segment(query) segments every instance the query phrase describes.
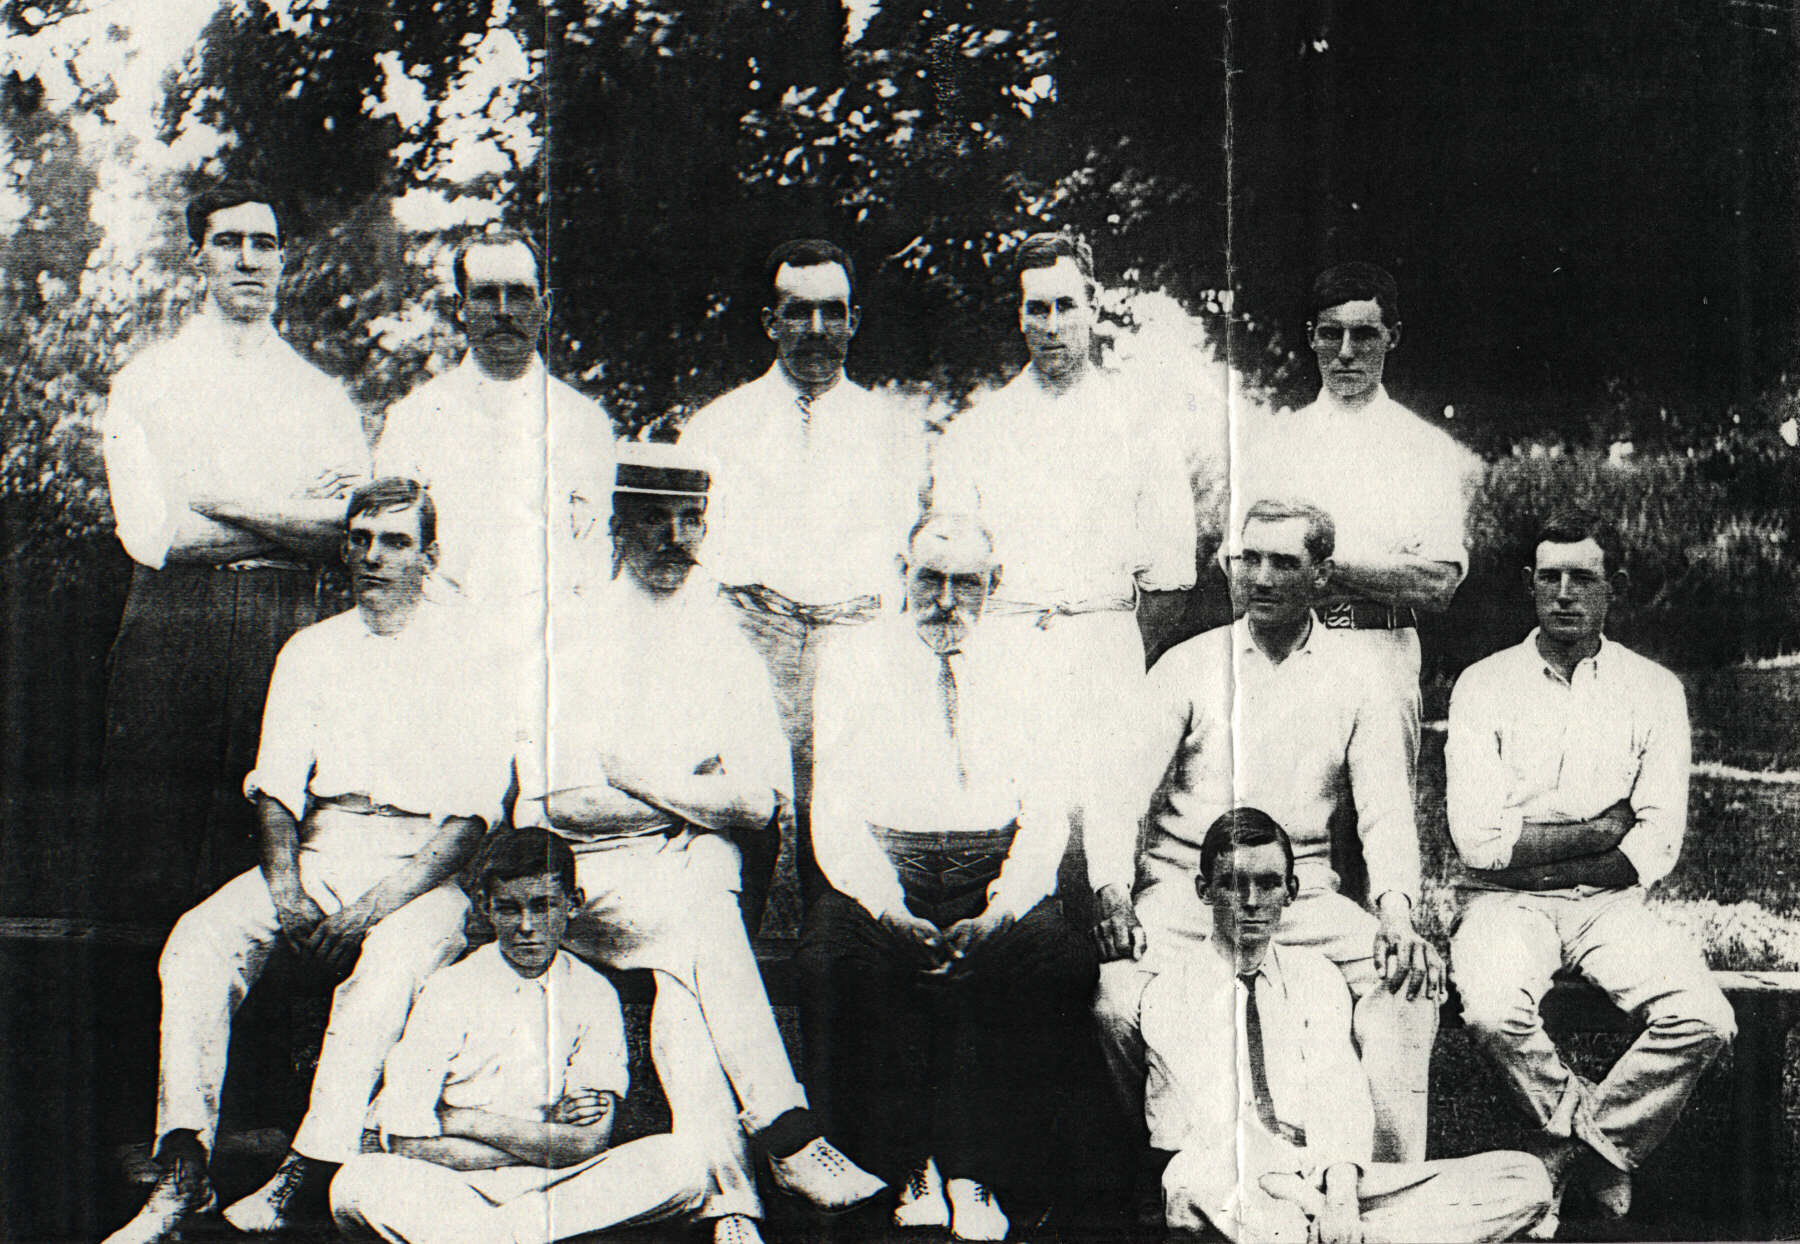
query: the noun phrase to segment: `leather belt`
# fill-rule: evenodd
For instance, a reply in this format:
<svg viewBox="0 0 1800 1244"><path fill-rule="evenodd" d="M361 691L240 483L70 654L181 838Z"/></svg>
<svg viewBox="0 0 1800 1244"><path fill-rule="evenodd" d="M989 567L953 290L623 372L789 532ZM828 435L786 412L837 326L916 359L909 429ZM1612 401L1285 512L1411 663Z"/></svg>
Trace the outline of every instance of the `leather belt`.
<svg viewBox="0 0 1800 1244"><path fill-rule="evenodd" d="M797 602L777 591L761 584L723 585L720 589L741 607L792 619L814 626L861 624L871 620L879 610L880 598L876 595L866 595L843 601L816 605Z"/></svg>
<svg viewBox="0 0 1800 1244"><path fill-rule="evenodd" d="M1417 627L1417 614L1411 607L1391 606L1363 600L1347 600L1337 602L1319 610L1319 615L1323 625L1329 629L1404 629Z"/></svg>

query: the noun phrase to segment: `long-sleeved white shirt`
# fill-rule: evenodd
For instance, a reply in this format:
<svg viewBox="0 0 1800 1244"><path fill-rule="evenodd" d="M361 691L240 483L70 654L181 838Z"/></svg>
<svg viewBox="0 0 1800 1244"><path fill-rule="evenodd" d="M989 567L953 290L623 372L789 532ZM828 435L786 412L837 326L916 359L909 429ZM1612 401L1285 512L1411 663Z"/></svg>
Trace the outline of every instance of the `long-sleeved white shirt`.
<svg viewBox="0 0 1800 1244"><path fill-rule="evenodd" d="M1057 395L1040 384L1031 366L953 420L934 451L933 508L976 509L987 523L1004 576L997 595L1008 602L1045 603L1132 596L1133 584L1157 591L1193 586L1198 532L1193 493L1183 457L1137 429L1124 396L1105 373L1093 371L1066 394Z"/></svg>
<svg viewBox="0 0 1800 1244"><path fill-rule="evenodd" d="M888 399L842 378L800 411L797 389L776 364L761 377L716 399L691 417L681 430L681 444L702 454L714 471L702 561L717 580L732 586L761 584L805 605L831 604L891 590L895 562L918 515L926 471L923 421L902 401Z"/></svg>
<svg viewBox="0 0 1800 1244"><path fill-rule="evenodd" d="M522 977L507 962L492 942L429 977L413 1005L402 1037L386 1059L383 1088L373 1107L384 1135L427 1137L440 1135L438 1105L478 1110L539 1123L566 1093L586 1089L624 1095L628 1086L628 1068L622 1018L616 992L601 974L562 951L538 978Z"/></svg>
<svg viewBox="0 0 1800 1244"><path fill-rule="evenodd" d="M490 825L497 823L511 777L508 720L496 706L501 692L486 663L470 658L473 638L462 607L424 601L406 627L390 637L372 632L357 608L302 629L285 643L276 661L265 705L257 763L243 783L247 797L265 794L281 802L296 819L304 821L313 800L352 795L439 821L446 816L478 817Z"/></svg>
<svg viewBox="0 0 1800 1244"><path fill-rule="evenodd" d="M1154 1147L1183 1153L1182 1163L1203 1204L1222 1208L1236 1203L1236 1192L1271 1172L1293 1172L1313 1180L1338 1162L1368 1163L1372 1156L1374 1119L1367 1079L1351 1038L1352 1000L1339 970L1317 949L1271 944L1259 969L1256 993L1267 1082L1276 1121L1304 1132L1304 1147L1269 1131L1260 1120L1253 1089L1246 1024L1247 985L1211 946L1201 947L1153 977L1142 998L1141 1022L1147 1057L1146 1116Z"/></svg>
<svg viewBox="0 0 1800 1244"><path fill-rule="evenodd" d="M1619 846L1646 887L1668 875L1677 860L1686 823L1692 742L1682 684L1670 671L1606 638L1594 656L1577 664L1566 683L1538 652L1536 629L1523 642L1470 666L1457 682L1451 699L1446 747L1447 811L1451 838L1468 868L1486 870L1508 867L1524 823L1590 820L1621 799L1628 799L1636 820Z"/></svg>
<svg viewBox="0 0 1800 1244"><path fill-rule="evenodd" d="M952 661L957 696L957 736L966 781L960 781L940 690L938 654L920 638L911 616L903 612L846 632L822 653L815 702L815 779L812 818L814 852L826 879L877 917L905 903L896 870L869 828L946 833L996 830L1017 819L1018 829L1001 875L989 888L989 905L1021 916L1053 891L1068 832L1067 778L1045 763L1046 688L1028 663L993 643L977 623Z"/></svg>
<svg viewBox="0 0 1800 1244"><path fill-rule="evenodd" d="M792 792L792 759L782 731L765 665L743 636L713 582L695 570L684 587L668 600L654 600L623 577L554 612L550 647L550 693L547 735L542 721L523 723L517 754L519 796L515 814L520 824L548 824L543 798L555 792L608 785L602 755L612 752L643 768L694 773L714 761L726 773L787 796ZM675 825L671 814L617 791L617 814L610 829L583 835L560 829L578 851L595 839L664 833Z"/></svg>
<svg viewBox="0 0 1800 1244"><path fill-rule="evenodd" d="M160 570L191 499L201 494L289 499L303 497L327 471L366 479L370 455L357 409L336 381L305 360L267 324L262 325L248 351L233 354L217 315L209 311L192 317L173 338L146 348L115 375L102 424L104 459L118 537L135 562Z"/></svg>
<svg viewBox="0 0 1800 1244"><path fill-rule="evenodd" d="M1149 807L1158 830L1198 847L1213 820L1235 806L1255 806L1285 827L1295 847L1297 872L1304 889L1338 888L1331 866L1330 818L1339 808L1354 805L1373 899L1395 890L1417 903L1420 885L1420 852L1410 786L1402 704L1368 651L1314 620L1304 644L1276 664L1256 645L1246 619L1187 640L1163 655L1145 679L1136 783L1137 807ZM1090 865L1096 885L1131 882L1133 860L1119 858L1116 843L1090 845Z"/></svg>
<svg viewBox="0 0 1800 1244"><path fill-rule="evenodd" d="M473 601L503 603L548 591L553 595L588 584L603 583L611 574L610 516L615 456L612 421L601 406L548 374L538 359L519 378L505 382L484 375L471 354L455 368L423 384L391 407L374 453L376 475L410 477L428 486L438 513L439 573Z"/></svg>

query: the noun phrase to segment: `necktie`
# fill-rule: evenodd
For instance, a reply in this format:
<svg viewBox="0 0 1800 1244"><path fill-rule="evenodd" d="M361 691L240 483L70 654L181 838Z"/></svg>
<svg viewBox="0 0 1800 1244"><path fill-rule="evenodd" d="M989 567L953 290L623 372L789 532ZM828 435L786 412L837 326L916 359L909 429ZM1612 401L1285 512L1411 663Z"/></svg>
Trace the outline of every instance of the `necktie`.
<svg viewBox="0 0 1800 1244"><path fill-rule="evenodd" d="M1277 1121L1267 1074L1262 1026L1257 1000L1256 987L1260 972L1237 977L1246 989L1245 1028L1253 1096L1258 1117L1266 1130L1275 1135L1284 1135L1284 1130Z"/></svg>
<svg viewBox="0 0 1800 1244"><path fill-rule="evenodd" d="M951 657L959 653L954 651L939 654L938 686L945 722L955 762L959 785L967 785L967 774L957 729L958 715L958 694Z"/></svg>
<svg viewBox="0 0 1800 1244"><path fill-rule="evenodd" d="M814 400L812 394L802 391L795 393L795 403L801 414L803 439L810 433L810 411Z"/></svg>

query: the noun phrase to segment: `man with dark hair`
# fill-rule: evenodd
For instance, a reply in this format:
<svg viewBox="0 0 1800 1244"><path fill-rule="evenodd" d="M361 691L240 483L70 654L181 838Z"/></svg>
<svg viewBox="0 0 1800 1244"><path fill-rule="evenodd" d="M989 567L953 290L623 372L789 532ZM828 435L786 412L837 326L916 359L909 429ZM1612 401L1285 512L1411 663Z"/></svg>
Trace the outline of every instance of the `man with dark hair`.
<svg viewBox="0 0 1800 1244"><path fill-rule="evenodd" d="M973 516L935 513L917 525L900 562L908 616L882 618L832 649L820 673L815 850L832 887L809 910L797 960L810 1082L850 1154L904 1187L894 1219L898 1226L948 1228L958 1240L1000 1240L1009 1225L999 1197L1054 1198L1065 1189L1069 1092L1083 1050L1082 1019L1097 973L1093 947L1069 925L1053 892L1069 829L1066 785L1033 736L1047 715L1048 689L993 634L982 614L1000 574L987 533Z"/></svg>
<svg viewBox="0 0 1800 1244"><path fill-rule="evenodd" d="M1593 514L1571 509L1557 513L1540 530L1525 582L1539 625L1522 643L1468 667L1456 684L1450 706L1446 759L1448 828L1465 869L1459 883L1465 902L1452 942L1452 968L1467 1024L1548 1135L1546 1157L1560 1197L1569 1175L1580 1174L1608 1215L1629 1211L1632 1172L1669 1133L1702 1071L1735 1034L1734 1014L1690 939L1651 914L1645 889L1668 875L1677 860L1686 823L1691 744L1683 687L1672 673L1603 636L1604 622L1626 581L1616 533ZM1544 1030L1538 1007L1556 971L1573 969L1594 983L1644 1028L1599 1085L1570 1070Z"/></svg>
<svg viewBox="0 0 1800 1244"><path fill-rule="evenodd" d="M353 493L343 550L355 585L357 609L304 629L285 644L272 676L256 767L243 783L259 812L262 862L180 918L159 962L163 995L156 1157L162 1174L143 1210L113 1237L113 1244L161 1241L215 1202L206 1167L216 1134L233 1014L279 942L347 977L336 991L307 1111L287 1156L266 1186L225 1210L227 1221L243 1232L272 1231L290 1223L308 1191L321 1195L333 1169L360 1149L364 1118L387 1051L401 1031L415 991L426 976L461 953L467 903L453 879L488 825L498 820L509 777L505 744L481 670L464 668L465 636L451 610L421 602L422 584L435 558L430 497L412 481L384 478Z"/></svg>
<svg viewBox="0 0 1800 1244"><path fill-rule="evenodd" d="M1311 506L1266 500L1256 502L1224 551L1232 594L1244 617L1173 647L1150 672L1138 702L1134 805L1151 813L1131 913L1132 948L1146 953L1105 963L1095 1007L1117 1088L1132 1107L1145 1081L1139 1007L1149 981L1170 962L1196 953L1211 929L1187 891L1209 828L1224 811L1248 802L1270 810L1292 833L1297 888L1278 940L1321 953L1336 966L1355 1001L1353 1035L1374 1109L1374 1153L1384 1161L1420 1161L1426 1146L1429 1060L1445 983L1442 962L1412 924L1420 890L1420 851L1408 776L1402 708L1378 665L1319 622L1311 603L1330 581L1335 536L1331 517ZM1367 908L1341 893L1332 855L1332 826L1353 812L1371 881Z"/></svg>
<svg viewBox="0 0 1800 1244"><path fill-rule="evenodd" d="M813 691L820 651L842 627L867 622L879 609L893 549L917 515L925 475L924 424L901 403L886 401L844 377L844 361L861 319L854 297L854 265L840 247L820 239L800 239L778 246L768 260L769 299L761 318L777 359L763 376L722 396L694 414L682 430L682 443L711 462L715 473L706 564L737 608L739 623L767 663L792 755L798 846L795 854L807 897L820 888L809 843L813 742ZM773 856L748 867L752 886L773 862Z"/></svg>
<svg viewBox="0 0 1800 1244"><path fill-rule="evenodd" d="M474 234L460 244L453 262L457 314L468 348L461 364L420 386L390 408L374 454L378 473L412 477L430 486L442 515L440 579L453 584L472 602L491 611L516 614L529 639L520 661L541 667L543 601L609 578L605 535L614 433L611 419L598 404L547 373L538 349L552 304L539 251L526 235L512 229Z"/></svg>
<svg viewBox="0 0 1800 1244"><path fill-rule="evenodd" d="M1129 904L1138 815L1121 783L1129 761L1121 749L1130 735L1124 708L1136 699L1146 660L1144 633L1160 634L1196 580L1197 522L1187 471L1179 455L1162 451L1134 425L1129 401L1093 362L1092 340L1096 315L1093 260L1085 242L1067 234L1038 234L1021 243L1017 254L1018 320L1031 363L1007 385L979 400L951 423L939 445L934 466L933 505L978 511L994 537L996 558L1007 570L1005 583L989 606L994 624L1065 698L1053 715L1065 764L1077 778L1076 797L1099 919L1103 960L1129 952L1106 933ZM1140 628L1138 609L1157 614Z"/></svg>
<svg viewBox="0 0 1800 1244"><path fill-rule="evenodd" d="M614 1119L629 1082L626 1046L618 996L603 977L559 947L566 925L582 903L569 844L541 830L508 830L489 840L477 864L477 893L497 940L433 976L421 990L402 1037L387 1059L382 1090L373 1110L386 1152L352 1157L330 1185L333 1216L350 1237L413 1244L536 1244L693 1212L704 1200L709 1171L701 1154L676 1134L660 1134L613 1146Z"/></svg>
<svg viewBox="0 0 1800 1244"><path fill-rule="evenodd" d="M368 450L359 414L341 387L283 341L271 324L282 269L284 240L271 194L253 184L230 182L195 195L186 212L194 266L204 279L204 304L172 338L144 349L115 376L102 424L106 471L119 540L137 564L109 664L101 811L120 910L136 919L170 919L253 861L254 819L236 791L253 759L262 704L277 651L291 634L319 618L322 567L334 561L341 542L345 495L368 475Z"/></svg>
<svg viewBox="0 0 1800 1244"><path fill-rule="evenodd" d="M622 440L618 447L612 526L618 575L558 623L561 638L553 651L548 731L530 729L517 749L517 823L547 825L574 844L584 901L568 929L567 947L595 964L654 970L658 982L651 1037L677 1135L693 1139L711 1155L714 1185L698 1215L711 1223L716 1244L756 1244L760 1210L747 1142L753 1136L771 1157L777 1184L831 1209L845 1208L879 1193L882 1183L849 1163L820 1135L782 1043L738 906L741 861L733 837L777 840L788 804L789 762L765 671L711 582L692 572L705 530L709 477L697 458L682 446Z"/></svg>
<svg viewBox="0 0 1800 1244"><path fill-rule="evenodd" d="M1144 997L1144 1029L1149 1055L1148 1113L1155 1144L1174 1153L1163 1178L1166 1224L1179 1230L1214 1229L1245 1244L1402 1244L1409 1241L1494 1241L1508 1239L1543 1216L1551 1190L1542 1164L1526 1153L1496 1151L1446 1161L1373 1161L1374 1115L1367 1082L1351 1040L1351 999L1341 974L1319 951L1281 938L1285 912L1300 891L1294 847L1274 817L1246 805L1219 814L1204 833L1191 882L1211 931L1150 983Z"/></svg>
<svg viewBox="0 0 1800 1244"><path fill-rule="evenodd" d="M1249 420L1238 442L1232 496L1243 503L1274 495L1305 501L1333 516L1338 544L1330 579L1316 606L1325 627L1350 632L1349 639L1387 667L1389 682L1406 710L1409 773L1418 760L1421 656L1417 628L1418 614L1446 611L1467 569L1464 524L1467 495L1479 462L1451 437L1394 402L1383 385L1386 359L1402 339L1397 290L1393 276L1374 264L1353 261L1320 272L1312 287L1307 332L1323 382L1318 400L1298 411Z"/></svg>

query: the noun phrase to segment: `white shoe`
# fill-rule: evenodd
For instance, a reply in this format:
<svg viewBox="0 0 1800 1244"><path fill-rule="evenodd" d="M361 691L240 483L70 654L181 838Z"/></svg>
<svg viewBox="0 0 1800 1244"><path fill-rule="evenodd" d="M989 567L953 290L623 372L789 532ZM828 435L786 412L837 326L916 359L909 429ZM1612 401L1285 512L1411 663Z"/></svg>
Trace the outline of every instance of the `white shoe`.
<svg viewBox="0 0 1800 1244"><path fill-rule="evenodd" d="M213 1209L216 1204L216 1196L203 1164L187 1158L178 1158L171 1161L158 1178L146 1202L135 1216L106 1240L103 1244L157 1244L171 1238L184 1223Z"/></svg>
<svg viewBox="0 0 1800 1244"><path fill-rule="evenodd" d="M1006 1237L1010 1224L998 1202L985 1186L973 1180L960 1178L947 1181L946 1190L952 1213L951 1238L958 1240L996 1242Z"/></svg>
<svg viewBox="0 0 1800 1244"><path fill-rule="evenodd" d="M894 1226L901 1228L947 1228L950 1224L950 1208L945 1198L942 1179L934 1158L928 1157L923 1165L912 1174L900 1195L898 1204L893 1214Z"/></svg>
<svg viewBox="0 0 1800 1244"><path fill-rule="evenodd" d="M254 1234L274 1232L292 1226L296 1218L289 1212L297 1194L308 1181L310 1174L308 1159L290 1151L271 1177L261 1188L234 1203L223 1212L224 1219L239 1232Z"/></svg>
<svg viewBox="0 0 1800 1244"><path fill-rule="evenodd" d="M874 1197L887 1187L885 1181L861 1169L822 1137L818 1137L793 1155L782 1159L770 1158L775 1182L782 1190L803 1197L828 1214L850 1210Z"/></svg>
<svg viewBox="0 0 1800 1244"><path fill-rule="evenodd" d="M715 1219L713 1227L713 1244L765 1244L755 1221L747 1216L739 1214L732 1214Z"/></svg>

